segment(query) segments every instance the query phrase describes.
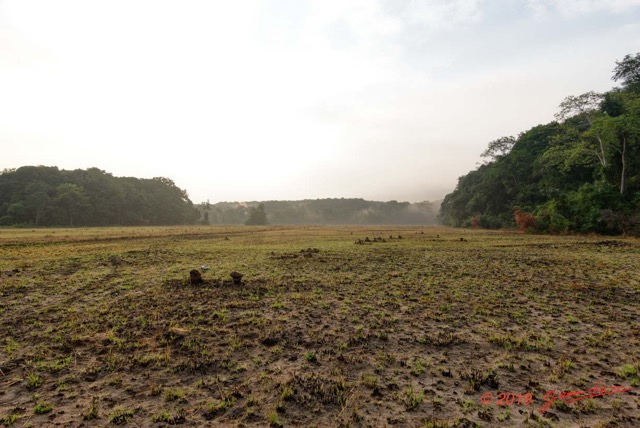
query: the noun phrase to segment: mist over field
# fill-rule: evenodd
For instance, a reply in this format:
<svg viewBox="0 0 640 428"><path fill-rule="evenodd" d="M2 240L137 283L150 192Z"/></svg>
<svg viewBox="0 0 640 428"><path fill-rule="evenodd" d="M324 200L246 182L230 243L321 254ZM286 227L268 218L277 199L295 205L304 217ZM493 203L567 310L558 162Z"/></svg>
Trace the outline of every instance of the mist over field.
<svg viewBox="0 0 640 428"><path fill-rule="evenodd" d="M281 224L370 225L374 224L383 225L436 225L441 201L414 203L393 201L385 202L366 201L362 199L342 199L318 199L314 200L249 202L240 203L234 202L224 202L213 204L203 203L197 207L202 214L202 222L208 224L245 224L254 209L261 206L265 214L265 222L257 224Z"/></svg>

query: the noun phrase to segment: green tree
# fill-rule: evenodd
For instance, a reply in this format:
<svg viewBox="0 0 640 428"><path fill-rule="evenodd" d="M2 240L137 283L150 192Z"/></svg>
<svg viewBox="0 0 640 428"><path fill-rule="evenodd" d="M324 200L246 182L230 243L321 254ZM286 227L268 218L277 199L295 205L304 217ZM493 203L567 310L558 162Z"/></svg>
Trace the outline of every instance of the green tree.
<svg viewBox="0 0 640 428"><path fill-rule="evenodd" d="M489 143L488 147L481 155L480 157L489 158L493 161L500 159L511 151L517 140L512 136L508 136L506 137L502 137L493 141Z"/></svg>
<svg viewBox="0 0 640 428"><path fill-rule="evenodd" d="M257 207L251 207L249 211L249 216L245 223L247 225L267 225L268 221L266 211L263 203L259 203Z"/></svg>
<svg viewBox="0 0 640 428"><path fill-rule="evenodd" d="M446 224L457 226L490 224L499 224L495 219L502 219L502 225L512 223L507 217L517 206L521 212L535 215L536 228L541 231L556 232L571 231L610 233L640 233L640 54L627 56L617 64L612 80L623 81L623 87L601 94L590 92L565 98L556 117L559 121L535 127L514 139L504 138L491 142L483 155L492 160L459 179L456 189L444 198L439 217Z"/></svg>
<svg viewBox="0 0 640 428"><path fill-rule="evenodd" d="M0 221L3 225L20 224L31 224L47 226L66 224L99 226L119 224L123 225L190 224L195 222L199 215L189 198L187 192L177 187L173 181L167 178L141 179L130 177L115 177L97 168L79 169L71 171L59 170L55 167L33 166L26 166L13 170L5 170L0 175Z"/></svg>
<svg viewBox="0 0 640 428"><path fill-rule="evenodd" d="M640 53L636 53L635 55L627 54L622 61L616 61L616 66L613 71L614 72L612 80L616 81L622 81L624 87L635 92L640 91Z"/></svg>
<svg viewBox="0 0 640 428"><path fill-rule="evenodd" d="M51 186L41 181L37 181L31 183L25 187L26 196L24 199L26 207L30 212L35 225L36 226L40 226L47 209L51 201L51 197L49 195L52 191Z"/></svg>
<svg viewBox="0 0 640 428"><path fill-rule="evenodd" d="M627 187L627 178L629 174L630 155L637 154L640 141L640 98L626 98L624 105L624 113L614 117L604 115L594 122L593 126L589 133L596 133L602 136L609 148L611 153L616 156L616 163L608 170L613 171L617 171L619 190L620 195L625 194Z"/></svg>
<svg viewBox="0 0 640 428"><path fill-rule="evenodd" d="M63 209L66 213L69 227L77 224L78 219L90 205L89 200L81 186L71 183L63 183L56 188L55 195L53 199L54 204Z"/></svg>
<svg viewBox="0 0 640 428"><path fill-rule="evenodd" d="M555 114L556 119L568 126L572 126L581 131L588 131L592 128L595 121L602 116L600 107L606 98L605 95L591 91L577 96L567 96L560 105L558 113ZM607 167L606 144L602 136L599 132L592 130L591 132L584 134L591 141L597 143L594 151L598 159L603 167ZM573 121L566 121L573 118Z"/></svg>

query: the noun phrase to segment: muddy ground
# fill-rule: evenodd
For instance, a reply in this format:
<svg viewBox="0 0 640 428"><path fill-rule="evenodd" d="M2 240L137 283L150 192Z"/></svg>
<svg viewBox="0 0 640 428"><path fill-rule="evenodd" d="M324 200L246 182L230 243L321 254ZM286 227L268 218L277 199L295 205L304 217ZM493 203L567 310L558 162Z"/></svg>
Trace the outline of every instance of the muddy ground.
<svg viewBox="0 0 640 428"><path fill-rule="evenodd" d="M475 426L624 427L640 426L640 244L639 240L591 236L542 236L439 228L205 227L165 228L41 229L0 229L0 423L9 426L222 426L471 427ZM189 273L193 268L202 272L202 284L190 284ZM231 271L243 273L242 284L232 284ZM573 392L573 397L559 397L560 391Z"/></svg>

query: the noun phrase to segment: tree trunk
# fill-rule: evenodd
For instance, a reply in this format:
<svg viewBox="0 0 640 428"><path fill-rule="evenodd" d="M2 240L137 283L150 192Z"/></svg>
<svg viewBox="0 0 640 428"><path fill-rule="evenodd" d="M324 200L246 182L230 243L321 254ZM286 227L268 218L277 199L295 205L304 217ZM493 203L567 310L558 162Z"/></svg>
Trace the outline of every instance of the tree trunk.
<svg viewBox="0 0 640 428"><path fill-rule="evenodd" d="M622 149L621 153L622 169L621 173L620 190L620 194L623 195L625 190L625 186L626 164L626 138L622 138Z"/></svg>
<svg viewBox="0 0 640 428"><path fill-rule="evenodd" d="M600 154L599 152L598 154L596 150L596 155L598 158L603 167L607 166L605 153L604 148L604 143L601 137L601 136L596 134L596 138L599 143L600 147ZM589 116L590 115L587 115L587 119L590 128L593 127L593 122Z"/></svg>
<svg viewBox="0 0 640 428"><path fill-rule="evenodd" d="M600 145L600 155L598 155L598 157L603 167L605 167L607 166L606 162L606 158L604 148L604 144L601 137L597 135L597 139Z"/></svg>

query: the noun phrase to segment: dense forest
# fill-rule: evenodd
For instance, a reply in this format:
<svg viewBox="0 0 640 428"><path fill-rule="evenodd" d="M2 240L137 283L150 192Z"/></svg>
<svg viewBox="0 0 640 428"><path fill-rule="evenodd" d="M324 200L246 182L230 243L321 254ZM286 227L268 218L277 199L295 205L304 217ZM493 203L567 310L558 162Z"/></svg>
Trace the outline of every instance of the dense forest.
<svg viewBox="0 0 640 428"><path fill-rule="evenodd" d="M391 201L387 202L368 201L361 199L342 199L323 199L292 201L282 201L250 202L245 203L235 202L222 202L214 204L199 204L198 208L201 212L201 221L206 224L326 224L333 225L348 224L352 225L379 224L412 225L424 225L435 224L440 202L425 202L415 203Z"/></svg>
<svg viewBox="0 0 640 428"><path fill-rule="evenodd" d="M616 63L612 79L622 85L603 94L592 92L568 97L561 103L554 122L537 126L515 137L504 137L491 142L482 156L488 160L477 169L460 178L455 190L444 198L439 216L443 224L455 226L494 228L519 226L523 230L558 233L569 232L586 232L640 234L640 54L630 55Z"/></svg>
<svg viewBox="0 0 640 428"><path fill-rule="evenodd" d="M5 170L0 173L0 226L83 226L192 224L198 222L202 224L246 224L250 225L277 224L435 224L440 202L376 202L359 199L325 199L294 201L236 202L205 203L194 206L185 191L177 187L173 181L167 178L142 179L130 177L116 177L97 168L70 171L44 166L26 166L13 170Z"/></svg>
<svg viewBox="0 0 640 428"><path fill-rule="evenodd" d="M167 225L193 223L198 219L199 213L193 206L186 192L177 187L173 181L167 178L142 179L130 177L117 177L96 168L69 171L47 166L27 166L12 170L4 170L0 175L0 225L47 226L97 226L120 225Z"/></svg>

